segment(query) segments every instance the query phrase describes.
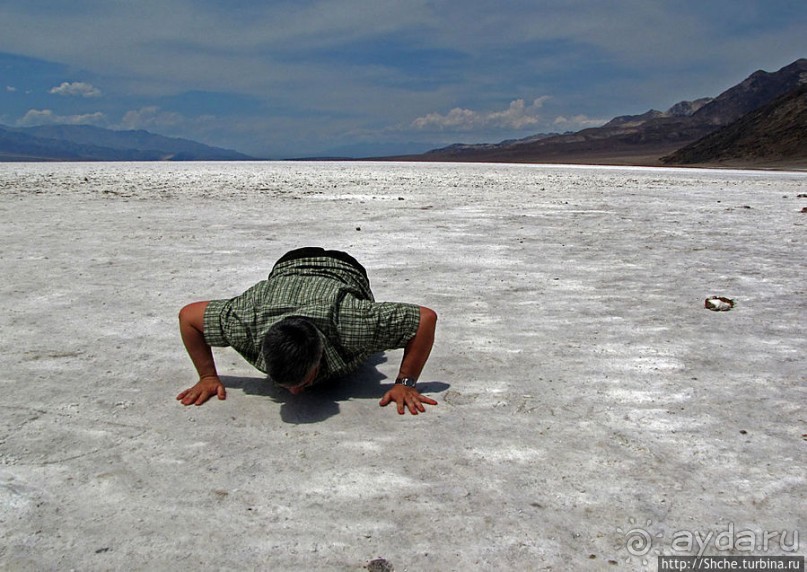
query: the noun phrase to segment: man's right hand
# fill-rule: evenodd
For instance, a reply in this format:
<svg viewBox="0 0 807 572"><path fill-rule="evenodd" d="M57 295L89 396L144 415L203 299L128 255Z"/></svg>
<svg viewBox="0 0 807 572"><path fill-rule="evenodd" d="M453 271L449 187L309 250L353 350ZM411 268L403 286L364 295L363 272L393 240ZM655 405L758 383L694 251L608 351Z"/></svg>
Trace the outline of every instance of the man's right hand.
<svg viewBox="0 0 807 572"><path fill-rule="evenodd" d="M184 405L201 405L216 394L220 400L226 399L226 391L218 376L211 348L206 342L204 336L204 314L209 302L202 301L189 304L182 308L179 314L179 321L182 340L195 367L199 376L199 382L192 387L180 393L176 398Z"/></svg>
<svg viewBox="0 0 807 572"><path fill-rule="evenodd" d="M193 405L200 406L216 394L219 400L226 400L226 391L224 386L217 376L205 376L194 386L180 393L176 399L181 401L184 406Z"/></svg>

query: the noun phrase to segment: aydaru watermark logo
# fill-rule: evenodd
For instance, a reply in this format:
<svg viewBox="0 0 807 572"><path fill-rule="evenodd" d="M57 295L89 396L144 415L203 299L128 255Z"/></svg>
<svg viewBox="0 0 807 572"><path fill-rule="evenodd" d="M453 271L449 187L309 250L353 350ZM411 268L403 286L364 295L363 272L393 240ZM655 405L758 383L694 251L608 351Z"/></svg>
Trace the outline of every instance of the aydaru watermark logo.
<svg viewBox="0 0 807 572"><path fill-rule="evenodd" d="M624 547L631 556L643 558L653 552L656 556L661 554L702 556L706 554L715 554L736 553L755 554L773 552L777 553L794 554L799 550L799 530L758 530L736 527L733 522L728 523L727 527L719 530L678 530L671 532L653 531L653 521L647 520L644 526L637 526L634 518L627 521L629 525L625 530L619 526L616 531L623 535Z"/></svg>
<svg viewBox="0 0 807 572"><path fill-rule="evenodd" d="M663 531L650 532L653 522L648 519L643 526L637 526L635 519L630 518L625 531L619 526L616 531L623 536L623 543L630 556L642 558L642 563L646 566L650 563L645 557L652 551L657 555L662 555L661 546L664 535Z"/></svg>
<svg viewBox="0 0 807 572"><path fill-rule="evenodd" d="M773 552L796 553L799 548L799 531L775 530L770 531L746 529L736 530L734 523L729 523L727 528L723 530L692 531L684 530L673 532L670 546L674 552L701 556L710 548L719 553L728 551L746 553L761 553Z"/></svg>

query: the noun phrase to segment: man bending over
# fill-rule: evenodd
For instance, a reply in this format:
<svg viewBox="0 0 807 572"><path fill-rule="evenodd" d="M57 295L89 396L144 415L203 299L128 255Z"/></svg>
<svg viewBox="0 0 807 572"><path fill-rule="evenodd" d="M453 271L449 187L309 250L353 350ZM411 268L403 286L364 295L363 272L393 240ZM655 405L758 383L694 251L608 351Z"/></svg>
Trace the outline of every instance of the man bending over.
<svg viewBox="0 0 807 572"><path fill-rule="evenodd" d="M201 405L215 395L222 401L227 394L217 372L211 346L231 346L251 364L268 375L269 380L295 394L314 384L352 372L372 354L390 349L405 348L395 385L381 398L380 405L385 406L394 401L401 415L408 409L414 415L425 411L424 404L437 405L436 401L420 394L415 388L415 384L429 356L433 344L437 314L429 308L405 303L375 302L365 268L345 252L309 247L289 252L277 261L268 278L233 299L194 302L181 309L179 317L182 340L199 375L197 384L176 396L183 405Z"/></svg>

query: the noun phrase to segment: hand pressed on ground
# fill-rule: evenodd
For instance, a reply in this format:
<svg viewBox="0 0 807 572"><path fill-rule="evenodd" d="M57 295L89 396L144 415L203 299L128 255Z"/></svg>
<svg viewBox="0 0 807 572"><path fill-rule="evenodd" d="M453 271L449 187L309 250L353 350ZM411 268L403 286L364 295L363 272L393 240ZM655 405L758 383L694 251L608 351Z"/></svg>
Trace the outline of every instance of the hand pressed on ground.
<svg viewBox="0 0 807 572"><path fill-rule="evenodd" d="M398 414L404 415L407 407L412 415L416 415L420 412L425 412L426 410L423 404L433 405L437 405L437 401L422 395L416 389L400 384L396 384L388 391L387 391L378 404L383 407L394 401L397 405Z"/></svg>
<svg viewBox="0 0 807 572"><path fill-rule="evenodd" d="M185 390L178 395L176 399L181 401L182 405L201 405L215 395L221 400L226 399L226 391L224 386L217 376L207 376L203 378L192 387Z"/></svg>

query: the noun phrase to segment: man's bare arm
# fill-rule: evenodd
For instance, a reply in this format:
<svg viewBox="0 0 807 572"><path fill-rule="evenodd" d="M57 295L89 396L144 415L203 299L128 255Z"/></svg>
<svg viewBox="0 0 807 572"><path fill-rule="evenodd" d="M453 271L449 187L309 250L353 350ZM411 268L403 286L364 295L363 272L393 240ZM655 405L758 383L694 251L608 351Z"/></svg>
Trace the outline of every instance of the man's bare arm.
<svg viewBox="0 0 807 572"><path fill-rule="evenodd" d="M196 385L180 393L176 398L184 405L201 405L216 394L220 400L226 399L226 391L218 376L211 347L206 342L204 338L204 313L209 301L202 301L189 304L182 308L179 314L180 330L181 336L186 349L199 375L199 380Z"/></svg>
<svg viewBox="0 0 807 572"><path fill-rule="evenodd" d="M398 378L405 378L418 379L429 357L434 342L437 317L437 313L428 308L420 306L420 321L416 334L406 345L399 372ZM399 384L395 384L382 398L379 404L384 407L393 401L397 404L398 414L404 414L407 407L412 415L416 415L420 412L425 412L424 404L437 405L436 401L422 395L414 388Z"/></svg>

